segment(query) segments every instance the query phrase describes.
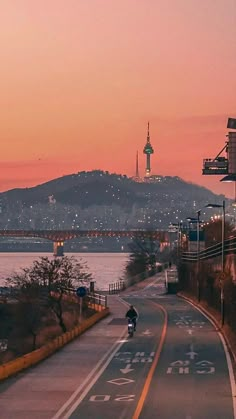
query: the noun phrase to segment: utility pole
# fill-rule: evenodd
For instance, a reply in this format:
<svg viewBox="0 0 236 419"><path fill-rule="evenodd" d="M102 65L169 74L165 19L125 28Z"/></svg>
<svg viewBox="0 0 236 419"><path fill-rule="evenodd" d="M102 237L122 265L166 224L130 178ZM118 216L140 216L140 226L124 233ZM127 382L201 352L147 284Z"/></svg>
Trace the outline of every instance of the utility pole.
<svg viewBox="0 0 236 419"><path fill-rule="evenodd" d="M199 303L200 301L200 279L199 281L200 275L200 220L201 210L198 210L197 213L197 298Z"/></svg>

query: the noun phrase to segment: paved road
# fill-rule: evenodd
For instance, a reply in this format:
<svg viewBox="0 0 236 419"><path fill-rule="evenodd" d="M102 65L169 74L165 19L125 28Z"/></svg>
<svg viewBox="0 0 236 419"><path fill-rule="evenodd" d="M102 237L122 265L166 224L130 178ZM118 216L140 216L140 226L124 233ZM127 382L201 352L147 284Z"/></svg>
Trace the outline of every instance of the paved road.
<svg viewBox="0 0 236 419"><path fill-rule="evenodd" d="M231 385L234 392L234 381L231 369L231 364L220 337L208 319L191 305L178 297L165 295L164 274L159 274L156 278L147 282L145 289L140 285L137 290L122 293L122 299L127 303L132 303L140 313L136 332L133 338L128 338L123 317L126 309L121 301L114 296L111 301L113 305L113 315L94 327L84 335L38 366L0 385L0 416L6 419L50 418L57 419L65 418L122 419L151 419L155 418L168 419L235 419Z"/></svg>
<svg viewBox="0 0 236 419"><path fill-rule="evenodd" d="M209 320L191 305L175 296L162 296L163 288L162 281L138 292L134 291L123 297L128 302L134 304L140 314L137 331L134 338L125 340L122 346L115 355L106 369L82 400L78 400L67 414L68 418L75 419L90 418L103 419L117 418L121 419L134 418L151 419L155 418L168 419L234 419L234 410L230 377L225 351L220 337ZM166 319L168 315L168 326L166 329ZM235 380L231 377L233 386Z"/></svg>

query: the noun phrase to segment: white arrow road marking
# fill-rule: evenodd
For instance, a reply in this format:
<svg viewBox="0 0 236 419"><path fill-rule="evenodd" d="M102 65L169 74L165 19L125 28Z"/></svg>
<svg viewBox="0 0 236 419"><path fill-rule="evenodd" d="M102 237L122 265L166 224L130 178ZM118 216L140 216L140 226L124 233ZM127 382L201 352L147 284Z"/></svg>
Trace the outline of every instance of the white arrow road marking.
<svg viewBox="0 0 236 419"><path fill-rule="evenodd" d="M189 355L191 360L193 360L195 357L196 356L199 354L193 351L189 351L191 352L186 353L186 355Z"/></svg>
<svg viewBox="0 0 236 419"><path fill-rule="evenodd" d="M187 332L188 334L192 335L193 331L194 330L188 329Z"/></svg>
<svg viewBox="0 0 236 419"><path fill-rule="evenodd" d="M142 334L148 336L152 334L149 329L145 329L147 330L142 333Z"/></svg>
<svg viewBox="0 0 236 419"><path fill-rule="evenodd" d="M191 344L190 347L190 352L186 353L186 355L189 355L191 360L195 358L196 355L197 357L198 353L194 352L193 348L193 344Z"/></svg>
<svg viewBox="0 0 236 419"><path fill-rule="evenodd" d="M134 370L135 369L132 369L130 368L131 364L127 364L125 368L124 369L120 369L120 371L124 374L126 374Z"/></svg>

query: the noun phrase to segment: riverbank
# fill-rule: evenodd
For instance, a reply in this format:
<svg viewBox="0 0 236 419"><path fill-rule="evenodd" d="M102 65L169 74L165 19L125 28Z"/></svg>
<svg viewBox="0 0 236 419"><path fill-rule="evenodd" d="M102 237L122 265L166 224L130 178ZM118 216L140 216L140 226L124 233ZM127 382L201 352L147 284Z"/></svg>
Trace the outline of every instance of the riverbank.
<svg viewBox="0 0 236 419"><path fill-rule="evenodd" d="M14 359L4 364L0 365L0 381L5 379L25 369L38 363L51 355L83 333L91 327L100 320L107 316L109 313L109 308L101 307L101 310L97 312L92 316L84 321L81 325L75 327L71 330L55 338L39 348L20 357Z"/></svg>
<svg viewBox="0 0 236 419"><path fill-rule="evenodd" d="M62 334L62 329L57 318L52 310L44 310L44 305L41 307L25 302L20 302L15 299L0 303L0 341L7 342L7 349L0 351L0 364L8 362L16 358L24 355L34 350L38 349ZM75 327L81 325L80 306L77 299L68 300L64 299L61 305L63 312L63 321L67 331L71 331ZM82 321L86 321L96 313L96 309L87 303L83 303Z"/></svg>

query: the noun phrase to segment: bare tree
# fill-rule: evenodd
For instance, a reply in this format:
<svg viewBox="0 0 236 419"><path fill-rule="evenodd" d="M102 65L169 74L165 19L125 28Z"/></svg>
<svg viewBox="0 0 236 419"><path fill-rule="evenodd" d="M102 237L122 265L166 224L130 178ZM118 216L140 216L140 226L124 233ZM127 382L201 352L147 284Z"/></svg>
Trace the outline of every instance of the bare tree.
<svg viewBox="0 0 236 419"><path fill-rule="evenodd" d="M209 223L210 224L205 225L204 229L205 235L205 246L208 247L220 242L221 242L222 238L222 220L214 220ZM225 224L225 236L226 240L230 235L233 235L234 226L230 223L227 221Z"/></svg>
<svg viewBox="0 0 236 419"><path fill-rule="evenodd" d="M155 269L157 260L157 256L159 251L159 243L151 238L147 239L134 239L130 246L131 254L128 263L126 267L126 272L130 275L136 275L142 273L151 269Z"/></svg>
<svg viewBox="0 0 236 419"><path fill-rule="evenodd" d="M42 315L43 311L42 308L51 310L55 315L63 332L67 330L63 317L63 297L66 292L81 284L87 285L91 278L90 274L86 272L86 265L78 261L73 257L68 257L67 256L60 258L55 258L51 260L47 257L41 257L40 259L33 262L33 266L29 268L24 268L22 274L16 274L6 280L8 285L13 286L15 290L17 298L26 301L31 308L32 318L30 328L32 334L35 334L39 323L39 319ZM36 313L36 307L38 307L38 311Z"/></svg>

